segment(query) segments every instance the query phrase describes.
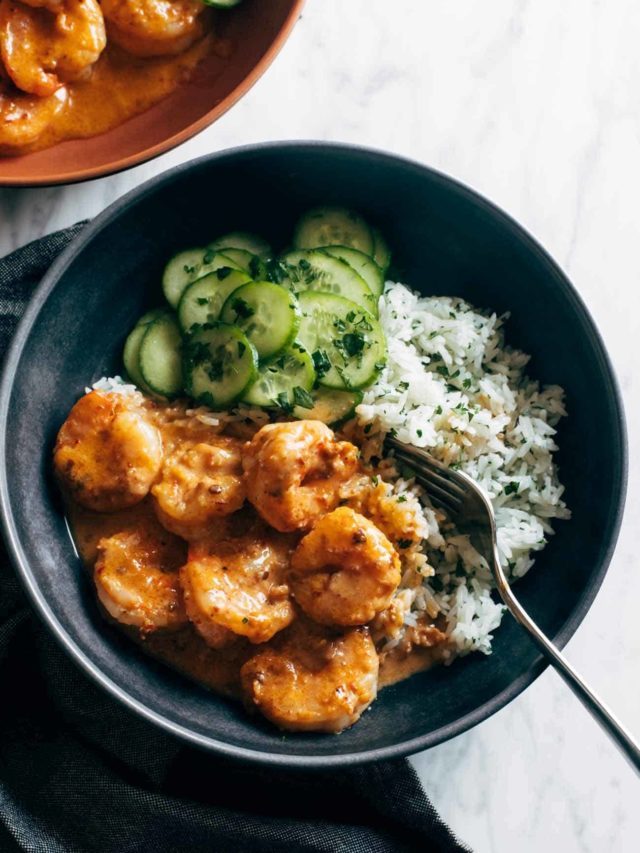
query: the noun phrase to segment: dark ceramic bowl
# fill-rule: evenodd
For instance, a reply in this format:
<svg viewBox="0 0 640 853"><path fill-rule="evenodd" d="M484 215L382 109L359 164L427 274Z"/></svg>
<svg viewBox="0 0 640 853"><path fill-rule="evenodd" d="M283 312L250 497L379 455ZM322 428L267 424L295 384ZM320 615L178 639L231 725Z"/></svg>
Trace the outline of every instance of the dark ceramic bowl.
<svg viewBox="0 0 640 853"><path fill-rule="evenodd" d="M68 652L95 680L133 710L183 738L220 753L264 763L305 766L349 764L416 752L453 737L502 708L541 673L545 664L529 639L508 615L496 634L492 656L473 655L386 688L356 726L340 735L283 735L260 720L249 717L240 705L221 699L151 660L103 622L71 542L51 474L51 442L73 403L91 381L119 370L123 338L135 319L158 295L159 274L166 258L180 247L207 242L214 234L238 228L258 231L283 246L298 215L311 205L333 203L354 207L382 229L394 251L394 275L424 292L458 295L512 316L507 326L508 342L532 354L530 375L565 387L570 416L561 426L559 462L573 519L557 525L557 533L516 591L527 609L559 646L567 642L586 613L602 581L617 536L626 484L626 449L622 408L614 376L599 334L574 288L544 250L508 216L463 186L420 165L373 151L315 143L280 143L216 154L175 169L126 195L88 226L49 271L32 301L15 338L6 366L0 400L0 487L4 528L18 572L39 614Z"/></svg>

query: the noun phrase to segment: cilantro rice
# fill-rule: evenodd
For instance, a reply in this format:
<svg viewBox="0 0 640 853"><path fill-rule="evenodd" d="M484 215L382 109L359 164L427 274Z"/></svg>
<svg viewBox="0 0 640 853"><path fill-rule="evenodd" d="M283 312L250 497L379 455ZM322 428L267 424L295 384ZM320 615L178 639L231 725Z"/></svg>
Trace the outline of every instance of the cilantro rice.
<svg viewBox="0 0 640 853"><path fill-rule="evenodd" d="M553 458L557 423L566 413L560 386L541 387L524 373L529 356L504 344L503 324L506 318L481 312L459 298L422 297L401 284L388 282L380 306L380 318L387 337L389 356L387 365L356 411L364 439L362 449L365 460L381 456L384 436L391 431L401 440L428 449L435 457L469 474L490 496L496 513L498 548L503 566L511 579L521 578L533 564L533 554L543 548L552 532L551 520L570 518ZM446 619L447 632L458 653L491 651L492 633L501 622L504 607L493 600L491 574L484 560L444 514L431 508L426 492L390 463L384 475L396 493L411 497L406 506L422 516L423 541L417 548L423 555L420 584L416 586L408 561L411 555L402 555L406 570L400 595L405 608L404 625L413 625L423 610L432 618L441 613ZM392 648L403 636L388 637L387 648Z"/></svg>

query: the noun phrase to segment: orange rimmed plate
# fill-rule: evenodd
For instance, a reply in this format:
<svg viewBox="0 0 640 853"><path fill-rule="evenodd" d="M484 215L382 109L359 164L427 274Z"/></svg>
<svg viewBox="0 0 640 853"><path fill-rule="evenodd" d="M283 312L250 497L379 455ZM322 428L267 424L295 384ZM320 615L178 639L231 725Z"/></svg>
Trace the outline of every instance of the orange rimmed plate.
<svg viewBox="0 0 640 853"><path fill-rule="evenodd" d="M269 66L283 45L300 15L304 0L245 0L238 6L217 15L216 34L235 47L227 57L210 54L199 64L190 80L150 108L113 129L95 136L64 141L44 149L16 156L0 156L0 186L36 186L72 183L119 172L149 160L181 144L214 122L246 94Z"/></svg>

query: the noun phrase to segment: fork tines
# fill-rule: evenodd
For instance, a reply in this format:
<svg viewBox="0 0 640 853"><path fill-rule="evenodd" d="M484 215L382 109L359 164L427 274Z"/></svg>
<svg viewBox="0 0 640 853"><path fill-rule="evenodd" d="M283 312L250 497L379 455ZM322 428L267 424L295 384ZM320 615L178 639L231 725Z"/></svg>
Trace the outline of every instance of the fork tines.
<svg viewBox="0 0 640 853"><path fill-rule="evenodd" d="M465 493L463 488L453 481L447 468L421 449L413 447L409 448L399 442L388 441L389 447L393 449L395 458L412 469L425 488L433 504L449 512L455 513L460 510Z"/></svg>

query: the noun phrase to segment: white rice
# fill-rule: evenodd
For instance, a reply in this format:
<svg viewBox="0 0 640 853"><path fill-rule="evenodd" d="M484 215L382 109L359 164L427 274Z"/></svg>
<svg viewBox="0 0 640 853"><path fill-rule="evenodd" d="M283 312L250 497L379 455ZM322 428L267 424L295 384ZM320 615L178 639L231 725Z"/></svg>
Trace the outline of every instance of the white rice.
<svg viewBox="0 0 640 853"><path fill-rule="evenodd" d="M552 531L550 520L570 518L553 459L555 426L565 413L562 389L556 386L542 388L523 373L530 357L503 344L503 317L482 313L461 299L445 297L421 297L400 283L388 282L380 306L380 319L388 340L389 363L357 409L357 418L367 437L363 451L365 459L380 455L383 437L393 430L399 439L429 449L435 456L469 474L490 496L496 512L499 554L503 565L512 580L523 576L533 564L532 554L542 549ZM448 633L459 653L477 650L490 654L492 633L499 625L505 608L493 600L491 576L485 561L443 514L434 512L426 494L414 481L400 480L395 487L413 494L419 501L424 520L423 548L434 573L418 586L401 590L407 607L404 624L411 625L420 611L445 614ZM402 638L396 635L387 642L388 649Z"/></svg>

